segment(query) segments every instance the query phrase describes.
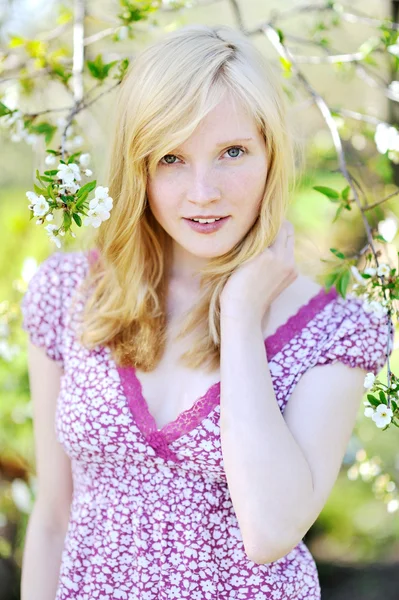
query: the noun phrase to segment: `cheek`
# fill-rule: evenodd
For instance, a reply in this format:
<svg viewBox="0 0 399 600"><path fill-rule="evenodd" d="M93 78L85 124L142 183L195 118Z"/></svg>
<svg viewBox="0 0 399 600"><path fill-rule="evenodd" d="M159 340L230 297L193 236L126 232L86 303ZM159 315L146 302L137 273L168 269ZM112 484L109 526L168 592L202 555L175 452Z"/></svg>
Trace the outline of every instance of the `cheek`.
<svg viewBox="0 0 399 600"><path fill-rule="evenodd" d="M152 211L156 216L160 214L167 213L167 209L173 199L172 187L168 181L161 177L154 177L148 182L147 189L147 195L150 207L151 207Z"/></svg>
<svg viewBox="0 0 399 600"><path fill-rule="evenodd" d="M238 169L231 173L226 182L226 188L230 197L236 199L242 206L243 198L246 200L245 205L250 210L254 204L258 206L264 191L267 173L267 169L265 163L260 161L256 161L242 169Z"/></svg>

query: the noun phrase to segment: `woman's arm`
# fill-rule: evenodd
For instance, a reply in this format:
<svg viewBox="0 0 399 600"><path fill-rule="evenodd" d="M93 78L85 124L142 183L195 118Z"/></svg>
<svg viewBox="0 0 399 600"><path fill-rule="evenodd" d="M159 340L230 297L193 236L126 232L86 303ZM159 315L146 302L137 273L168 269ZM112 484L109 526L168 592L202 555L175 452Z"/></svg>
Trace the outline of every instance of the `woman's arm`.
<svg viewBox="0 0 399 600"><path fill-rule="evenodd" d="M22 568L21 591L21 600L54 600L58 581L62 551L69 518L69 514L73 488L70 461L56 438L55 431L55 417L56 403L60 388L61 368L56 362L47 357L44 350L35 346L29 340L28 345L28 359L30 388L33 407L33 416L37 481L37 497L29 521L26 533Z"/></svg>
<svg viewBox="0 0 399 600"><path fill-rule="evenodd" d="M283 416L276 400L267 359L260 319L231 306L221 310L221 443L227 481L248 557L259 564L271 562L285 555L299 543L319 514L335 482L356 418L357 411L363 395L364 371L340 364L317 366L303 375L290 398Z"/></svg>

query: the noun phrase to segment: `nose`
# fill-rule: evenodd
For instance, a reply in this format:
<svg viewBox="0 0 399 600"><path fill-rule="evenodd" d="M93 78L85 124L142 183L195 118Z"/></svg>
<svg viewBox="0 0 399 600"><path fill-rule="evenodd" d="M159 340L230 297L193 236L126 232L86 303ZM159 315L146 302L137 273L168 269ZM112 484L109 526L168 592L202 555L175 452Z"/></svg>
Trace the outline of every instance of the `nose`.
<svg viewBox="0 0 399 600"><path fill-rule="evenodd" d="M197 204L203 204L205 205L216 200L220 200L222 196L220 189L214 180L211 170L203 167L199 167L192 170L187 186L186 195L188 201Z"/></svg>

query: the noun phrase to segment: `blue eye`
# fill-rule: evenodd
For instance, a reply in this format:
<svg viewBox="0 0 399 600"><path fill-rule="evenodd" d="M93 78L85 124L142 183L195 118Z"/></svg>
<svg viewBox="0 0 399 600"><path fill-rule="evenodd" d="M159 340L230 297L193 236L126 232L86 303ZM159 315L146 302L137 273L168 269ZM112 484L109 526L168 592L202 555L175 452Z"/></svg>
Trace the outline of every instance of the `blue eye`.
<svg viewBox="0 0 399 600"><path fill-rule="evenodd" d="M238 158L242 155L237 153L241 152L243 153L245 152L244 149L238 146L236 146L229 148L227 151L228 153L233 152L237 154L231 155L230 153L230 157L233 158Z"/></svg>

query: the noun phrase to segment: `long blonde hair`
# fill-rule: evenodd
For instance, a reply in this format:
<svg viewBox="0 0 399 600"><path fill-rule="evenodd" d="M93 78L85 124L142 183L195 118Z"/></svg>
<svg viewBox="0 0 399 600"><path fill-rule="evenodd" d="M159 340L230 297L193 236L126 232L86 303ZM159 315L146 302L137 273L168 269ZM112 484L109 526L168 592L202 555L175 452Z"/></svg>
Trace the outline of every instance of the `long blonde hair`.
<svg viewBox="0 0 399 600"><path fill-rule="evenodd" d="M145 49L135 58L122 82L117 99L108 177L109 195L115 200L111 215L96 232L95 243L100 258L92 264L83 284L92 290L85 303L79 341L89 349L97 345L108 345L117 364L151 371L158 365L165 347L167 318L166 307L172 241L153 216L149 208L146 191L148 178L154 173L160 159L187 139L206 115L219 103L226 91L249 109L265 139L268 162L268 172L258 218L243 239L225 255L212 259L201 271L201 281L198 302L185 317L178 338L195 333L190 349L179 358L189 368L203 367L210 372L220 366L220 294L228 278L243 262L253 258L273 243L285 218L288 206L290 185L295 172L295 153L287 122L283 93L277 79L266 60L245 36L228 27L195 25L185 27L168 35Z"/></svg>

